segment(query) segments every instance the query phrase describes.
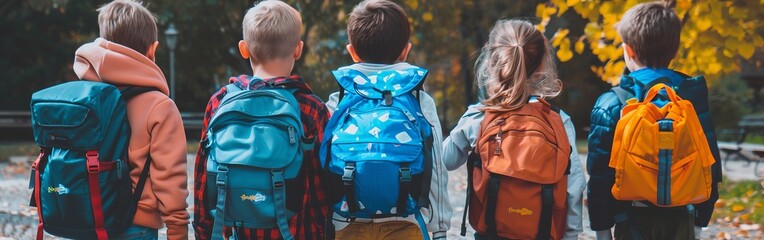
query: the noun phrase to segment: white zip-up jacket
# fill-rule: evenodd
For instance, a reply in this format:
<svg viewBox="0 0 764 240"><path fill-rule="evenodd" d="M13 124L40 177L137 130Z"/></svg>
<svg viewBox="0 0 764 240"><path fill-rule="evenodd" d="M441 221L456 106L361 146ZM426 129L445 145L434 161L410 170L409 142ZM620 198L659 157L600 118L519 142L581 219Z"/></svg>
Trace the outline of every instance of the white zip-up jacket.
<svg viewBox="0 0 764 240"><path fill-rule="evenodd" d="M456 127L451 131L450 136L443 142L443 162L449 171L457 169L467 161L469 155L476 145L481 123L484 117L484 112L478 110L484 105L480 104L471 105L460 119ZM568 205L567 224L564 239L568 239L572 240L577 239L579 234L583 232L582 217L583 199L582 199L585 186L585 178L575 143L575 129L569 115L562 110L560 113L570 144L573 149L570 155L571 162L570 173L568 177L567 201Z"/></svg>
<svg viewBox="0 0 764 240"><path fill-rule="evenodd" d="M429 195L431 205L431 209L423 208L421 212L427 225L427 230L433 234L433 239L441 238L445 238L451 224L452 211L447 190L448 178L448 173L444 164L441 150L443 136L440 122L438 116L435 101L426 92L420 91L419 99L422 113L432 126L433 140L433 161L431 184ZM414 66L404 62L390 65L386 64L357 63L343 68L351 68L359 71L365 74L369 74L384 70L402 70L414 67ZM416 220L412 214L411 216L405 218L401 217L394 217L370 219L356 219L356 221L371 222L404 221L411 222L418 225ZM350 224L346 221L342 221L343 217L335 213L333 216L333 223L336 230L341 230ZM332 114L337 107L339 92L331 94L326 104Z"/></svg>

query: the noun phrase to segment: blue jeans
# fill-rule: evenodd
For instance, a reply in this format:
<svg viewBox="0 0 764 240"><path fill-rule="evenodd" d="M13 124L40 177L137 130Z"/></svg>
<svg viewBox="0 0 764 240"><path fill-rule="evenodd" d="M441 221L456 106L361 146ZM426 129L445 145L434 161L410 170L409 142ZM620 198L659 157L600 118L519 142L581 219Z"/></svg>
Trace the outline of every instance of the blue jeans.
<svg viewBox="0 0 764 240"><path fill-rule="evenodd" d="M122 240L120 239L129 240L158 240L158 230L146 227L135 225L131 225L122 235L109 239L115 239Z"/></svg>

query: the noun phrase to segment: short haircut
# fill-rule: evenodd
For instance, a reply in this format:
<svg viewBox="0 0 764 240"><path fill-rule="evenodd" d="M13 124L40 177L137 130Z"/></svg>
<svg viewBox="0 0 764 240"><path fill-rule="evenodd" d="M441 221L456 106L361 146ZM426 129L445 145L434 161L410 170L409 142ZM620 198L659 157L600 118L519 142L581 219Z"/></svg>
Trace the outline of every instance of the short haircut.
<svg viewBox="0 0 764 240"><path fill-rule="evenodd" d="M243 39L247 44L250 55L250 59L254 62L266 62L270 60L289 57L294 53L295 48L299 42L301 37L302 20L299 12L284 2L272 0L269 0L260 2L253 7L249 9L244 17L242 25L243 31Z"/></svg>
<svg viewBox="0 0 764 240"><path fill-rule="evenodd" d="M348 21L347 29L348 37L357 54L363 62L390 64L396 61L408 43L410 36L410 26L407 15L401 7L395 3L388 0L365 0L357 5L350 14Z"/></svg>
<svg viewBox="0 0 764 240"><path fill-rule="evenodd" d="M147 53L149 48L158 38L156 19L152 13L143 6L141 2L130 0L116 0L104 5L97 10L99 12L98 17L100 36L105 39L133 49L143 54Z"/></svg>
<svg viewBox="0 0 764 240"><path fill-rule="evenodd" d="M649 2L639 4L628 10L616 27L624 43L630 46L636 55L636 60L640 63L648 67L667 67L676 54L679 47L682 24L676 13L672 8L670 3L662 2Z"/></svg>

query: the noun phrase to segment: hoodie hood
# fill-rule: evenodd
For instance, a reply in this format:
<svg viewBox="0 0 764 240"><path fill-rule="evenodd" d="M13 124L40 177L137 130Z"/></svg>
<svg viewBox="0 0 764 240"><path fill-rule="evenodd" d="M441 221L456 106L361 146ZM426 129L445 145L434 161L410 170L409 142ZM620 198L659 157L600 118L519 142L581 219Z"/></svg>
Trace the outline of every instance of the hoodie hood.
<svg viewBox="0 0 764 240"><path fill-rule="evenodd" d="M159 89L164 95L169 95L169 88L163 73L159 67L150 59L143 54L122 45L98 37L94 42L83 45L76 51L73 68L78 77L81 79L100 82L104 82L120 86L152 87Z"/></svg>

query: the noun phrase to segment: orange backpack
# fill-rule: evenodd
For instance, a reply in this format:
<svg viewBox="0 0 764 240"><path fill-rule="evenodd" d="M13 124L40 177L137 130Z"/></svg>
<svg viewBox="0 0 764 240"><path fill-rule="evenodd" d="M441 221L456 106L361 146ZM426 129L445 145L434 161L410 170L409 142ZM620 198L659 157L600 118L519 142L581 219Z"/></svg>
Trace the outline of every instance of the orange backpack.
<svg viewBox="0 0 764 240"><path fill-rule="evenodd" d="M616 126L609 166L615 169L615 182L611 190L613 197L618 200L646 200L657 206L664 207L680 206L704 202L710 197L712 183L711 166L715 162L694 107L690 101L681 99L672 88L664 84L658 84L649 89L643 101L629 100L622 110L621 117ZM661 90L665 90L670 102L660 108L651 102Z"/></svg>
<svg viewBox="0 0 764 240"><path fill-rule="evenodd" d="M562 239L565 231L567 211L567 176L569 171L571 147L559 111L541 98L536 102L530 102L518 110L507 112L486 111L473 155L468 162L468 190L467 205L469 209L470 223L479 234L494 238L525 239ZM466 231L466 226L462 225L462 237ZM479 154L479 160L474 157L475 153Z"/></svg>

